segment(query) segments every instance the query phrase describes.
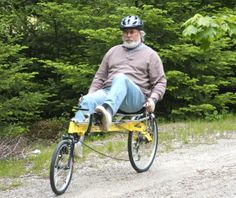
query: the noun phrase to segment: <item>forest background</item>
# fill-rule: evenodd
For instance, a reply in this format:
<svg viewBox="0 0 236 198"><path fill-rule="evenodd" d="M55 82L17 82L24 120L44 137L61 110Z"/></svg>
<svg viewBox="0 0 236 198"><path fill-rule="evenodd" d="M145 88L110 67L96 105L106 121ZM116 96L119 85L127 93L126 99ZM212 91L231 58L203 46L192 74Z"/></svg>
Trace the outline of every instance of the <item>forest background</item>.
<svg viewBox="0 0 236 198"><path fill-rule="evenodd" d="M29 133L36 133L40 126L49 131L56 131L74 115L73 109L77 106L80 95L86 94L95 73L106 51L114 45L121 43L121 32L119 28L120 19L128 15L139 15L144 21L144 29L146 33L145 43L157 51L163 62L168 82L168 86L164 99L157 105L156 112L157 116L166 120L189 119L202 119L215 120L226 114L235 114L236 108L236 6L235 0L151 0L147 1L137 0L120 0L114 1L100 0L1 0L0 5L0 111L0 137Z"/></svg>

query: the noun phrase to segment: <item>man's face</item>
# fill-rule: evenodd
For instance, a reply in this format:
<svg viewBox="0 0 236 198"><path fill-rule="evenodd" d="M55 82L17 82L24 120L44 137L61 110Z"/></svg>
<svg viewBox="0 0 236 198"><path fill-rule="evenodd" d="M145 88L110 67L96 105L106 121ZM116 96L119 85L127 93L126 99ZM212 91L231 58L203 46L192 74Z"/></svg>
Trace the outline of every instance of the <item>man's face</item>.
<svg viewBox="0 0 236 198"><path fill-rule="evenodd" d="M126 29L124 30L123 31L122 38L123 42L123 46L130 49L137 47L141 42L141 35L139 30L135 29Z"/></svg>
<svg viewBox="0 0 236 198"><path fill-rule="evenodd" d="M135 42L139 40L140 38L140 31L136 29L125 29L124 31L123 29L123 34L122 38L123 36L123 41L130 42Z"/></svg>

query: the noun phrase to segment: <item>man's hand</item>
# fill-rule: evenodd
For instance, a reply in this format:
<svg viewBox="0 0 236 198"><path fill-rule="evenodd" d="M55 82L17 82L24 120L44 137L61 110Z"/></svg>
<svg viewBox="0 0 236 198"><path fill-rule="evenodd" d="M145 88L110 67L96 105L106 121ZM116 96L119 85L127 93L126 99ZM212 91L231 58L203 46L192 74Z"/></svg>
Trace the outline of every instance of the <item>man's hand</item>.
<svg viewBox="0 0 236 198"><path fill-rule="evenodd" d="M155 108L155 103L154 99L150 98L148 98L148 99L144 106L145 106L147 111L151 113L154 112Z"/></svg>

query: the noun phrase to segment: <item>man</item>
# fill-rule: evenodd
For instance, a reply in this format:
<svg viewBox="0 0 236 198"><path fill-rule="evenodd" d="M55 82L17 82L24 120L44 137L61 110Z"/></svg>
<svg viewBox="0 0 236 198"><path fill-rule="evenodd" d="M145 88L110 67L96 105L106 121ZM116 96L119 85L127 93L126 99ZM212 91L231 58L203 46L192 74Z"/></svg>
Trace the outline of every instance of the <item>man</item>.
<svg viewBox="0 0 236 198"><path fill-rule="evenodd" d="M89 90L89 93L82 98L79 105L81 109L88 109L87 112L81 110L77 111L72 121L79 123L84 121L87 114L91 114L95 112L103 114L101 130L108 131L112 121L112 117L119 109L128 113L140 111L145 105L147 112L154 112L156 102L162 100L166 87L166 80L162 63L160 58L155 51L143 43L144 39L143 22L138 16L127 16L121 20L120 28L123 32L122 39L124 43L113 47L106 53L98 70L96 73Z"/></svg>

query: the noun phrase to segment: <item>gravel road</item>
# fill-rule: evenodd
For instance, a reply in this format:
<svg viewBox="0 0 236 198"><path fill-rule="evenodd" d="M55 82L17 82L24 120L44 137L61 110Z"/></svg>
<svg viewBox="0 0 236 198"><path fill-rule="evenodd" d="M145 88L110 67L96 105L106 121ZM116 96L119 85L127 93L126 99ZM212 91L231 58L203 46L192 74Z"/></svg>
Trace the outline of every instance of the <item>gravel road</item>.
<svg viewBox="0 0 236 198"><path fill-rule="evenodd" d="M156 160L150 170L144 173L139 174L134 171L129 162L117 161L105 158L97 157L93 164L86 162L82 165L76 165L72 181L65 194L62 195L61 198L73 198L77 197L86 198L131 198L135 197L142 198L220 198L236 198L236 133L232 139L221 139L213 144L202 144L194 147L188 145L167 153L158 153ZM19 198L27 198L31 197L38 198L48 198L55 197L50 187L49 180L31 176L22 178L24 185L12 190L4 191L0 191L0 197Z"/></svg>

